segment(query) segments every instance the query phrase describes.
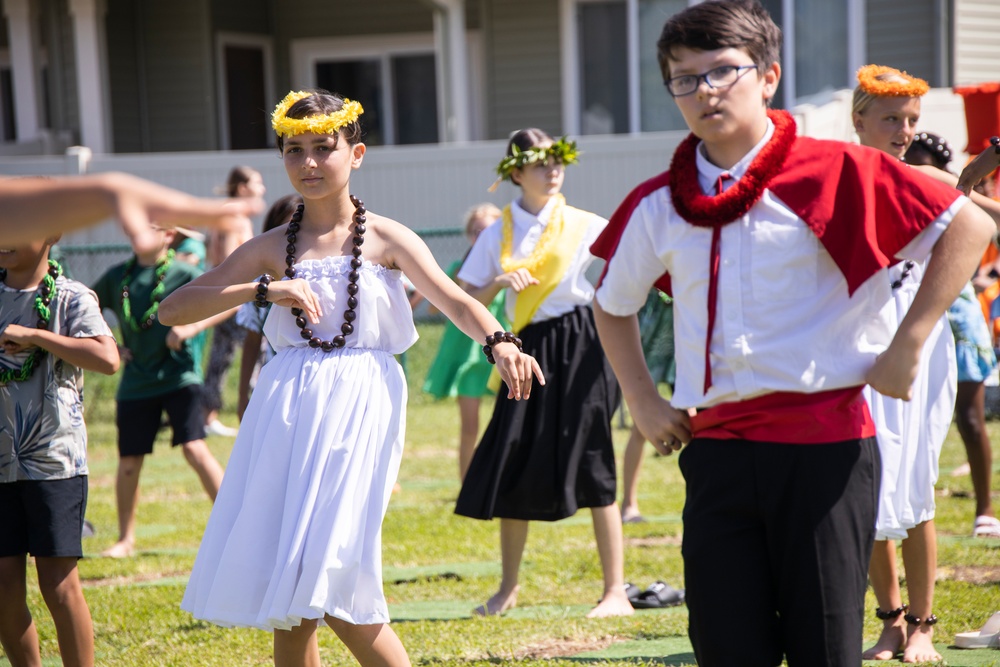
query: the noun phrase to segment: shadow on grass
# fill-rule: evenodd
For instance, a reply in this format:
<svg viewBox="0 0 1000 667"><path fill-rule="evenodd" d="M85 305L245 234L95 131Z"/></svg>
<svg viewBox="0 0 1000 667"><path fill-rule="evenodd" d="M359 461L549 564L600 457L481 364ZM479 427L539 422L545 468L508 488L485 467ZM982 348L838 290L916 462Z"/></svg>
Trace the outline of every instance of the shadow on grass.
<svg viewBox="0 0 1000 667"><path fill-rule="evenodd" d="M660 665L674 667L683 667L697 665L695 657L692 651L685 653L678 653L660 657L638 656L613 659L618 663L649 665ZM568 656L558 659L570 662L583 663L607 663L610 658L597 656L589 657Z"/></svg>

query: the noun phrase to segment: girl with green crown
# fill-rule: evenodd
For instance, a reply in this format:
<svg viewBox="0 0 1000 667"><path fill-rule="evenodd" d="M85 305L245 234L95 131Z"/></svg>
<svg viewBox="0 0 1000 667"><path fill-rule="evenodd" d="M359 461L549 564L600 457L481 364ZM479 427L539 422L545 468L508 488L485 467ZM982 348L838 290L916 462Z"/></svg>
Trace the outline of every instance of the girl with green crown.
<svg viewBox="0 0 1000 667"><path fill-rule="evenodd" d="M417 338L402 278L403 272L426 298L471 337L485 342L484 350L509 386L509 398L528 398L534 375L543 380L536 361L520 351L520 341L441 271L426 245L415 233L394 220L372 213L350 190L350 174L361 165L367 148L361 141L360 104L323 91L290 93L275 109L272 123L289 180L304 200L288 222L241 245L222 264L164 300L159 314L166 323L192 322L250 301L270 308L263 330L277 354L261 371L237 436L219 497L211 514L182 605L196 617L221 625L254 627L273 631L275 665L319 665L316 628L320 620L330 626L362 665L409 665L408 654L391 628L382 584L381 526L399 467L404 439L406 380L394 355L404 352Z"/></svg>
<svg viewBox="0 0 1000 667"><path fill-rule="evenodd" d="M595 290L584 274L594 260L588 249L607 223L605 218L568 206L560 192L564 179L564 167L577 161L576 145L564 139L557 141L539 129L529 128L511 134L506 155L497 168L500 180L508 179L520 189L520 196L504 208L501 222L482 231L458 275L480 302L489 303L501 289L506 289L506 311L526 350L537 358L547 379L546 386L535 391L531 400L513 404L498 399L491 419L468 469L456 508L458 514L484 520L500 517L502 579L499 590L474 612L481 615L500 614L516 605L519 567L531 520L556 521L573 515L581 506L591 509L604 580L603 597L588 617L626 615L634 612L624 590L621 516L616 503L616 482L610 420L619 400L617 383L596 336L590 304Z"/></svg>

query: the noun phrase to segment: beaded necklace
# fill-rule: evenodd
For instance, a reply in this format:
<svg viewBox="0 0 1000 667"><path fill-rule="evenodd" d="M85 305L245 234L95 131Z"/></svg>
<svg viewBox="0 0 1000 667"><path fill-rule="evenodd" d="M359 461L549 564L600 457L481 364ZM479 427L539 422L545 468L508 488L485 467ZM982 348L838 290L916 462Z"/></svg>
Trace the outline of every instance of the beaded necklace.
<svg viewBox="0 0 1000 667"><path fill-rule="evenodd" d="M341 333L326 341L314 336L301 309L291 308L302 338L308 341L308 345L313 348L321 348L325 353L346 345L346 337L355 331L353 323L357 317L356 309L359 303L357 296L359 292L359 270L363 263L361 248L366 230L366 210L362 201L350 194L351 203L356 207L353 215L354 231L352 253L353 257L350 261L351 270L348 274L347 301ZM296 278L296 271L294 267L296 249L295 244L305 205L299 204L289 223L286 233L286 264L285 275L290 279Z"/></svg>
<svg viewBox="0 0 1000 667"><path fill-rule="evenodd" d="M503 209L501 250L500 255L501 268L508 273L524 268L534 275L539 267L547 260L554 245L560 236L563 229L565 200L562 194L557 194L548 222L539 237L531 254L524 258L517 260L512 259L513 233L513 222L511 208L509 204Z"/></svg>
<svg viewBox="0 0 1000 667"><path fill-rule="evenodd" d="M165 255L157 261L155 271L155 284L150 295L151 304L144 315L142 323L137 323L133 317L131 306L129 285L132 279L132 272L136 263L136 256L131 257L125 266L121 287L122 296L121 300L122 312L122 318L134 332L150 329L156 321L156 315L160 301L163 297L166 289L164 282L165 276L171 265L176 252L171 248Z"/></svg>
<svg viewBox="0 0 1000 667"><path fill-rule="evenodd" d="M36 329L47 329L51 320L51 312L49 305L55 297L57 292L56 281L62 272L62 268L57 261L49 259L48 264L49 268L40 285L34 300L34 308L39 318L36 323ZM14 382L23 382L30 378L34 370L46 353L42 348L35 347L22 364L21 369L0 369L0 386ZM0 269L0 282L6 281L7 273L6 269Z"/></svg>

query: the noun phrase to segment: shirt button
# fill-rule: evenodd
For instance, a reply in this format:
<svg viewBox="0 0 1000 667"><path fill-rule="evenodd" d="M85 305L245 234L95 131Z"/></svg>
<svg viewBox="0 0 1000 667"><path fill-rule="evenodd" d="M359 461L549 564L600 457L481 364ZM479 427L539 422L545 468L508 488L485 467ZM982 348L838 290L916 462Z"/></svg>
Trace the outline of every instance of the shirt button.
<svg viewBox="0 0 1000 667"><path fill-rule="evenodd" d="M722 264L725 266L731 266L733 262L732 261L731 259L727 258L723 260Z"/></svg>

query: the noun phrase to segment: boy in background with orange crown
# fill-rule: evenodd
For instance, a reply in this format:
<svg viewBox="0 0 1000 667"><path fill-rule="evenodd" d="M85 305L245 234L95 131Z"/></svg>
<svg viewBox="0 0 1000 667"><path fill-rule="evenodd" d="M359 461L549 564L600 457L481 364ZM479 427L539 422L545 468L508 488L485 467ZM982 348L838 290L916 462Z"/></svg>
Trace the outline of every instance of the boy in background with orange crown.
<svg viewBox="0 0 1000 667"><path fill-rule="evenodd" d="M798 138L790 114L767 110L780 80L781 32L756 0L708 0L669 18L657 46L664 81L692 132L675 152L670 170L638 186L620 206L591 251L609 260L594 304L598 329L636 423L645 436L665 454L687 444L679 462L687 484L683 549L691 639L699 665L819 665L860 665L866 575L873 542L880 469L874 426L860 389L866 382L885 395L908 399L925 339L974 269L993 230L991 220L954 190L910 170L880 152L842 143ZM677 386L670 403L660 398L643 363L635 314L653 283L674 297ZM893 297L883 269L903 259L928 259L927 276L897 332L887 310Z"/></svg>

